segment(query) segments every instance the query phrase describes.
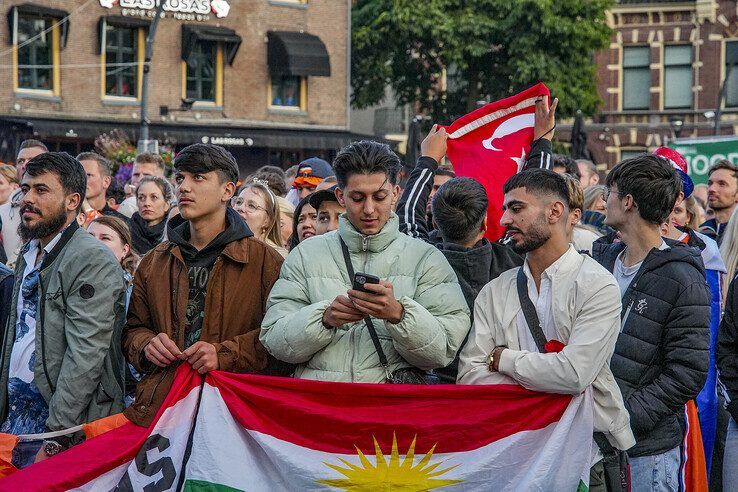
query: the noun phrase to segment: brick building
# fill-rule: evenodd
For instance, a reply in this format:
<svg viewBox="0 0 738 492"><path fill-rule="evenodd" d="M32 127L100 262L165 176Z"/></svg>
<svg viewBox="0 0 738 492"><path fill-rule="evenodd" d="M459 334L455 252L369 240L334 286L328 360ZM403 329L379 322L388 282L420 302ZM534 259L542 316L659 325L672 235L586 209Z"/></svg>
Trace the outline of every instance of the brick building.
<svg viewBox="0 0 738 492"><path fill-rule="evenodd" d="M649 1L619 0L608 14L608 21L614 32L609 49L595 54L598 70L598 89L604 104L599 115L585 125L589 151L602 170L609 168L622 159L665 144L667 139L714 135L716 118L720 120L716 133L723 135L738 134L738 9L736 0ZM568 140L570 127L563 126L558 138ZM724 95L718 109L718 96L724 83Z"/></svg>
<svg viewBox="0 0 738 492"><path fill-rule="evenodd" d="M285 167L313 154L329 158L355 136L348 131L350 0L167 0L158 26L150 73L148 110L151 136L179 148L198 141L224 144L237 158L244 172L267 163ZM8 22L0 23L0 142L0 160L13 160L18 142L32 136L46 142L52 150L65 150L72 154L92 148L96 135L117 128L125 131L134 139L138 138L146 37L155 13L156 0L38 0L34 3L8 0L1 3Z"/></svg>

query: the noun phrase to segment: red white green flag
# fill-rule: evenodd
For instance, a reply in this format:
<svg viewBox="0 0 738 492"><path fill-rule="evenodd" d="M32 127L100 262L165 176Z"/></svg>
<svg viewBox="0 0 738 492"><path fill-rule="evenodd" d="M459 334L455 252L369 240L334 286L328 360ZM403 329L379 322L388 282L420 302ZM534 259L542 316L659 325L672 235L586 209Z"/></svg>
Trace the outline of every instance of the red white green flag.
<svg viewBox="0 0 738 492"><path fill-rule="evenodd" d="M586 490L592 452L592 404L589 392L576 397L535 393L516 386L417 386L332 383L213 372L203 379L186 365L180 366L171 393L153 424L147 429L129 423L92 439L72 449L0 480L0 490L183 490L192 491L269 490L485 490Z"/></svg>

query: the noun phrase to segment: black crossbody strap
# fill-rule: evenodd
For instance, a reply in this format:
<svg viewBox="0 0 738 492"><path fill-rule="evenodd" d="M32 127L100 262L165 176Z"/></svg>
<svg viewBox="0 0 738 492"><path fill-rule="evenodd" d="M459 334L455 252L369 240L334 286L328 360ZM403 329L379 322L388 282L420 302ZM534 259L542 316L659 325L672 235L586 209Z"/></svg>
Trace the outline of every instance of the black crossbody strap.
<svg viewBox="0 0 738 492"><path fill-rule="evenodd" d="M370 316L366 316L364 319L370 334L373 343L381 364L385 370L386 375L388 379L391 379L391 375L387 358L382 348L377 334ZM354 271L348 248L343 240L339 235L339 240L349 276L349 283L353 284Z"/></svg>
<svg viewBox="0 0 738 492"><path fill-rule="evenodd" d="M523 266L519 268L517 276L517 288L520 304L529 329L538 348L540 353L546 353L545 346L547 339L540 325L535 307L529 297L528 292L528 280L523 270Z"/></svg>

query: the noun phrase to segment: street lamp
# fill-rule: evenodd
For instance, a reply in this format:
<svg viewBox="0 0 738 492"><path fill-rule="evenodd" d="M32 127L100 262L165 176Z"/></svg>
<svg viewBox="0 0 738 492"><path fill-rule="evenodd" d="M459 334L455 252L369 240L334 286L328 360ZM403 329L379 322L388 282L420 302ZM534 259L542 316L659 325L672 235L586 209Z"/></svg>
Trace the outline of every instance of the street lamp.
<svg viewBox="0 0 738 492"><path fill-rule="evenodd" d="M673 133L675 138L679 138L683 129L684 123L683 119L677 116L670 118L669 122Z"/></svg>

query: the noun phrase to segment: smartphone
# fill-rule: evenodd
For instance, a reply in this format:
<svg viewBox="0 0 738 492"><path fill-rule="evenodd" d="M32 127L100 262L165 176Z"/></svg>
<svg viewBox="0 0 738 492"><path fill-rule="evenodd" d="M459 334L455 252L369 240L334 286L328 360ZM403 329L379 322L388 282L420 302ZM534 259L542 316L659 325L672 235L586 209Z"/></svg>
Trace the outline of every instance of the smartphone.
<svg viewBox="0 0 738 492"><path fill-rule="evenodd" d="M364 288L365 284L379 284L380 280L377 276L359 272L354 274L352 290L362 291L360 292L374 293Z"/></svg>

